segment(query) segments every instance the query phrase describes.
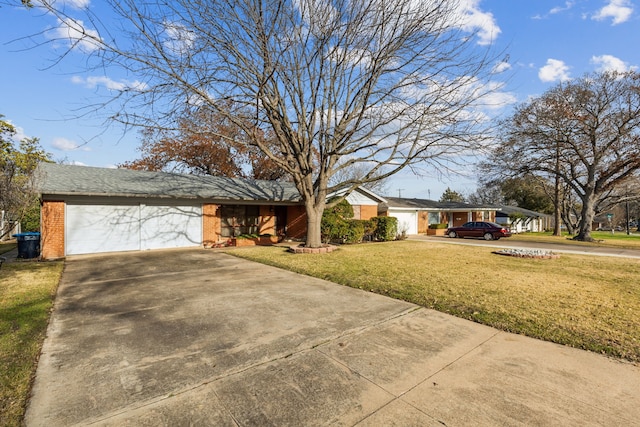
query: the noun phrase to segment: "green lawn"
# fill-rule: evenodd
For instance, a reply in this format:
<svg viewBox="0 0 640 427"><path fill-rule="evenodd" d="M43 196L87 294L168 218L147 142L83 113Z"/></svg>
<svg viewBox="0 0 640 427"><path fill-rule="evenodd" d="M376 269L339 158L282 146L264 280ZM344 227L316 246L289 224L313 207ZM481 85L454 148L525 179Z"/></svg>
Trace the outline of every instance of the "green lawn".
<svg viewBox="0 0 640 427"><path fill-rule="evenodd" d="M341 284L390 296L508 331L630 360L640 363L640 260L563 254L559 259L526 259L492 255L492 248L445 244L433 242L401 241L395 242L343 246L333 253L321 255L292 255L281 247L257 247L229 250L230 254L332 281Z"/></svg>
<svg viewBox="0 0 640 427"><path fill-rule="evenodd" d="M571 245L587 247L611 247L632 249L636 249L640 250L640 233L633 233L627 236L625 232L615 232L615 233L600 231L595 231L591 233L593 238L597 240L596 242L584 242L572 240L572 236L565 234L562 236L552 236L552 232L542 233L527 233L515 234L510 237L509 241L537 242L571 244Z"/></svg>
<svg viewBox="0 0 640 427"><path fill-rule="evenodd" d="M21 426L30 387L45 334L55 293L62 271L63 263L17 262L3 264L0 271L0 426Z"/></svg>

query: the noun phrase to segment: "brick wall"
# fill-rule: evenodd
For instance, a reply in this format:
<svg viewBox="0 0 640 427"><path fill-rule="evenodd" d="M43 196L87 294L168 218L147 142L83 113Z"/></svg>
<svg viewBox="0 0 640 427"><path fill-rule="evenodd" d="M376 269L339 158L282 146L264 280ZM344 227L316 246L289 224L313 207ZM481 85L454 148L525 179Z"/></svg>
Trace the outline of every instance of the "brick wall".
<svg viewBox="0 0 640 427"><path fill-rule="evenodd" d="M304 206L289 206L287 209L287 237L294 238L302 238L306 236L307 232L307 218L306 211Z"/></svg>
<svg viewBox="0 0 640 427"><path fill-rule="evenodd" d="M203 211L203 245L210 246L221 240L221 223L219 206L215 204L203 204L202 213Z"/></svg>
<svg viewBox="0 0 640 427"><path fill-rule="evenodd" d="M41 257L44 259L53 259L65 257L65 240L64 242L65 230L64 228L65 220L64 216L65 212L65 202L61 201L43 201L41 208Z"/></svg>
<svg viewBox="0 0 640 427"><path fill-rule="evenodd" d="M361 205L360 208L360 219L364 220L368 220L374 217L378 216L378 206L376 205L370 206L372 205Z"/></svg>
<svg viewBox="0 0 640 427"><path fill-rule="evenodd" d="M418 213L417 211L418 221L418 227L417 231L419 234L423 234L427 233L429 223L428 225L429 213L426 211L419 211Z"/></svg>
<svg viewBox="0 0 640 427"><path fill-rule="evenodd" d="M275 236L276 232L275 228L276 222L273 206L260 206L260 212L259 234L270 234Z"/></svg>

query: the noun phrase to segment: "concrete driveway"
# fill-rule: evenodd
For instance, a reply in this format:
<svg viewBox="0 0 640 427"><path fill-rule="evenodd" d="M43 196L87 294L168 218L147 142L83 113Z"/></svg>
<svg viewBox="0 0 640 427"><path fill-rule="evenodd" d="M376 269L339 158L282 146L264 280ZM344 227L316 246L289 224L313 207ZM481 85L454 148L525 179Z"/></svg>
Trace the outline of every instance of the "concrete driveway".
<svg viewBox="0 0 640 427"><path fill-rule="evenodd" d="M402 426L532 425L637 425L640 416L640 367L587 352L503 332L400 301L246 261L212 250L183 250L124 254L68 259L40 361L26 419L27 426L113 425L124 426L190 425L215 426L315 425Z"/></svg>

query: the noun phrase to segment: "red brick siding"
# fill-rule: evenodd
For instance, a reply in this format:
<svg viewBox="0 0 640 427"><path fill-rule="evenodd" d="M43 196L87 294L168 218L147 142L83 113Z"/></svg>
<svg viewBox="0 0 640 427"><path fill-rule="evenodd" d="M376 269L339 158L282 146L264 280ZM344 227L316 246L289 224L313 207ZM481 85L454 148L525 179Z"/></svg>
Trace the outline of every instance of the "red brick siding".
<svg viewBox="0 0 640 427"><path fill-rule="evenodd" d="M276 223L273 206L260 206L260 215L259 234L268 234L275 235L276 233L275 227Z"/></svg>
<svg viewBox="0 0 640 427"><path fill-rule="evenodd" d="M41 255L43 259L53 259L65 257L65 242L64 238L65 234L65 202L61 201L43 201L41 208Z"/></svg>
<svg viewBox="0 0 640 427"><path fill-rule="evenodd" d="M368 205L363 205L361 206L360 207L360 219L364 220L368 220L374 217L378 216L378 206L376 205L372 206Z"/></svg>
<svg viewBox="0 0 640 427"><path fill-rule="evenodd" d="M307 232L307 218L306 211L304 206L289 206L287 209L287 237L294 238L302 238L306 236Z"/></svg>
<svg viewBox="0 0 640 427"><path fill-rule="evenodd" d="M417 231L419 234L423 233L427 233L428 227L428 221L429 213L426 211L419 211L418 213L417 211L418 221L418 227Z"/></svg>
<svg viewBox="0 0 640 427"><path fill-rule="evenodd" d="M221 224L219 206L215 204L203 204L202 212L203 216L203 243L205 246L209 246L219 241L221 232Z"/></svg>

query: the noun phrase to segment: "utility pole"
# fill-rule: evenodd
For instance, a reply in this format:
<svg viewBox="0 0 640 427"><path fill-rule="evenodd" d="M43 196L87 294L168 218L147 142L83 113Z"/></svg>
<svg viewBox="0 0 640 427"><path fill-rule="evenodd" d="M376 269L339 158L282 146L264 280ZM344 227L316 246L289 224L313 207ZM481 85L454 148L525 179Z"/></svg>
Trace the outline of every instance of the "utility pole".
<svg viewBox="0 0 640 427"><path fill-rule="evenodd" d="M402 198L401 193L402 190L405 190L403 189L399 189L397 190L398 192L398 198Z"/></svg>

